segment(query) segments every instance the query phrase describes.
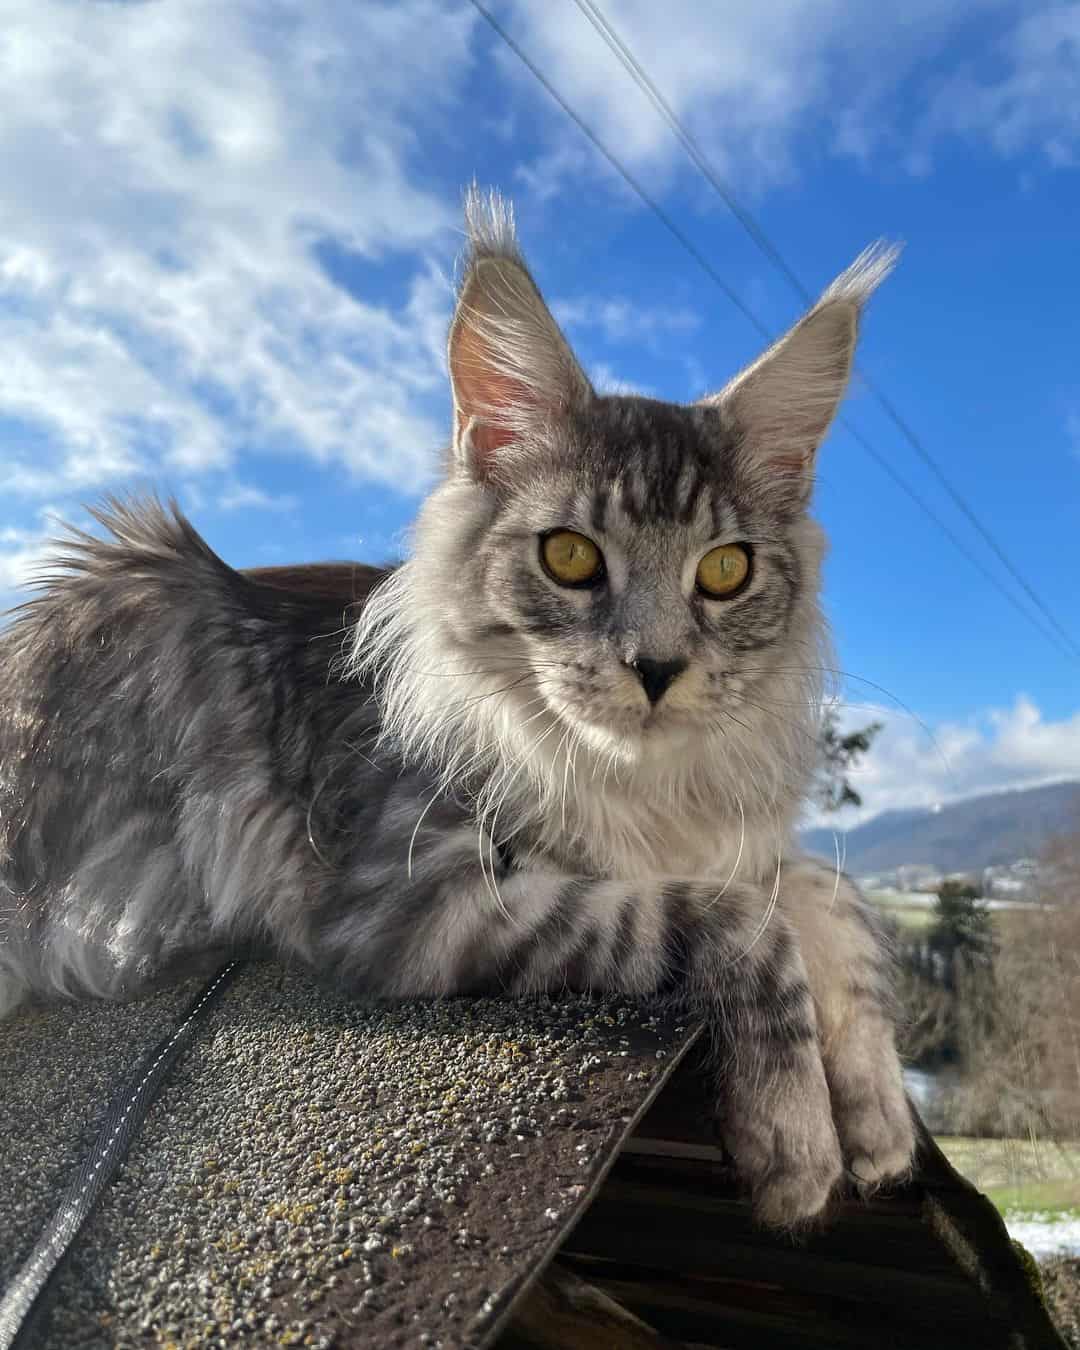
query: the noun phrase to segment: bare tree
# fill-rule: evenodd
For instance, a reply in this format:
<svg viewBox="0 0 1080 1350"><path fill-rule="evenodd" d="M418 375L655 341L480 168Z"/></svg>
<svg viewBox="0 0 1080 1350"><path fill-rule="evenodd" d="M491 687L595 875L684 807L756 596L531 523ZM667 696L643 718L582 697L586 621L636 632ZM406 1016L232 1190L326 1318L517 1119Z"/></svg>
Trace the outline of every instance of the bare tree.
<svg viewBox="0 0 1080 1350"><path fill-rule="evenodd" d="M971 1133L1032 1134L1060 1140L1080 1137L1080 822L1074 831L1053 841L1041 861L1042 903L1030 909L1007 911L999 924L993 983L988 1000L972 988L958 990L965 1078L950 1107L957 1128Z"/></svg>

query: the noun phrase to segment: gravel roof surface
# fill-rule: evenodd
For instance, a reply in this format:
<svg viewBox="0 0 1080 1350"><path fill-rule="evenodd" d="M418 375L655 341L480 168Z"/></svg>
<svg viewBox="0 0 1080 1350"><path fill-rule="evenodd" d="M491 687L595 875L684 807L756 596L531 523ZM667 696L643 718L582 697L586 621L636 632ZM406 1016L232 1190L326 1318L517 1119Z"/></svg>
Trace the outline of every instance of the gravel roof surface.
<svg viewBox="0 0 1080 1350"><path fill-rule="evenodd" d="M106 1103L120 1085L139 1050L159 1040L205 981L191 980L133 1004L59 1005L29 1008L0 1026L0 1289L4 1288L32 1247L40 1229L49 1218L61 1192L92 1145Z"/></svg>
<svg viewBox="0 0 1080 1350"><path fill-rule="evenodd" d="M454 1000L377 1006L344 1002L300 974L261 964L242 973L175 1070L58 1282L35 1344L50 1347L266 1345L471 1347L486 1344L499 1313L572 1219L616 1142L692 1035L689 1029L617 999ZM191 983L136 1006L30 1012L4 1028L0 1122L13 1157L3 1156L0 1246L7 1253L8 1214L15 1214L16 1247L24 1253L50 1209L59 1182L86 1148L111 1086L192 995Z"/></svg>

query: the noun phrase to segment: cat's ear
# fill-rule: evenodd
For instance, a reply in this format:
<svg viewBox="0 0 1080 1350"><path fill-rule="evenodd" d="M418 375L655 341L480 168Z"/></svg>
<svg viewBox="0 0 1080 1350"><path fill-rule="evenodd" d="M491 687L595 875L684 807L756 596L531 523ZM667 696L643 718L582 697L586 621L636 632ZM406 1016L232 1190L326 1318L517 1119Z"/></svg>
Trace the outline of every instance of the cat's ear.
<svg viewBox="0 0 1080 1350"><path fill-rule="evenodd" d="M815 452L825 436L841 402L852 367L862 306L895 265L900 249L879 243L867 249L829 286L816 304L793 328L718 393L702 401L725 408L738 434L744 463L754 477L778 491L790 505L805 505L812 487Z"/></svg>
<svg viewBox="0 0 1080 1350"><path fill-rule="evenodd" d="M543 300L517 248L511 207L496 195L483 196L474 189L466 197L466 218L470 242L470 251L449 336L448 361L454 404L454 459L463 470L481 481L497 475L501 459L513 456L515 447L525 450L541 429L593 397L591 386Z"/></svg>

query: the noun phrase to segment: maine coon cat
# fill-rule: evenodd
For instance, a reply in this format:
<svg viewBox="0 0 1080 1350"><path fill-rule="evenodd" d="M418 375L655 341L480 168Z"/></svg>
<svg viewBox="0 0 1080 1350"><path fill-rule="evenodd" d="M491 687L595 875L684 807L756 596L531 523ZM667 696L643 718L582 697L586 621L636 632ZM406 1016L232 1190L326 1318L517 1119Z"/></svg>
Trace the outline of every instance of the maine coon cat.
<svg viewBox="0 0 1080 1350"><path fill-rule="evenodd" d="M763 1221L790 1225L820 1212L845 1168L867 1187L906 1170L914 1143L890 1022L890 968L871 914L847 879L797 853L791 828L814 765L824 631L817 603L823 534L807 513L816 453L846 387L862 305L892 264L887 251L865 253L784 338L715 395L689 406L594 393L520 257L507 207L473 195L467 208L470 244L448 346L455 421L443 475L420 511L412 558L386 575L358 566L241 575L218 559L174 508L114 503L99 515L112 538L75 537L66 557L0 638L0 1009L37 995L126 997L185 958L244 945L266 946L370 996L594 988L675 997L710 1020L721 1055L718 1119Z"/></svg>

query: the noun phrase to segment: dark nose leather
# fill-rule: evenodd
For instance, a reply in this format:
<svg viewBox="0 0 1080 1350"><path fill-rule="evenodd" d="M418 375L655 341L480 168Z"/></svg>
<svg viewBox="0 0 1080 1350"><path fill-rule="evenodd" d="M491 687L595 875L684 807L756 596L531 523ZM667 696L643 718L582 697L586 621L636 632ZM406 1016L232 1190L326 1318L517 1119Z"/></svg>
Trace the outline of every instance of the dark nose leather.
<svg viewBox="0 0 1080 1350"><path fill-rule="evenodd" d="M636 673L651 704L655 705L661 698L675 678L687 668L687 662L681 659L661 661L646 657L639 657L630 663Z"/></svg>

